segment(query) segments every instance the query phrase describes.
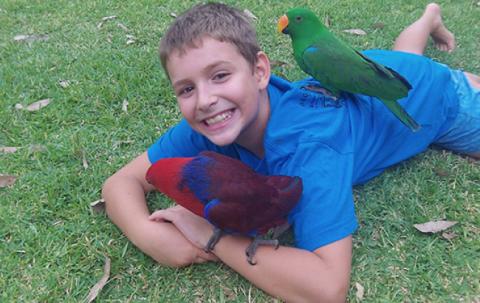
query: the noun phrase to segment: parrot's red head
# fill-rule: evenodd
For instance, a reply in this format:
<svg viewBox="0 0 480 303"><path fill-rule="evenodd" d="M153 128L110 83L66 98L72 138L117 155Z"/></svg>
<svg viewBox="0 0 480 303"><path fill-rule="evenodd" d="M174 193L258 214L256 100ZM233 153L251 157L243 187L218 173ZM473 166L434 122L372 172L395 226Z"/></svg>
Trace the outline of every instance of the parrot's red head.
<svg viewBox="0 0 480 303"><path fill-rule="evenodd" d="M159 191L163 193L172 199L178 204L188 209L199 216L203 216L204 206L198 198L186 187L182 185L182 175L183 167L190 162L194 158L165 158L154 163L148 170L145 179Z"/></svg>

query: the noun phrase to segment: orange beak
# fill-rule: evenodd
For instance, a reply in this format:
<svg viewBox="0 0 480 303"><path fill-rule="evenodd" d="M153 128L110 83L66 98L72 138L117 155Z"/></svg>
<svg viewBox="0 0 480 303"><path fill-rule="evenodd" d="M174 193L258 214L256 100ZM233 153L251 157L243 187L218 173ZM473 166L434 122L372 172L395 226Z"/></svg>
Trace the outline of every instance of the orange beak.
<svg viewBox="0 0 480 303"><path fill-rule="evenodd" d="M284 15L279 18L279 19L277 27L279 33L283 33L284 29L288 26L289 22L288 17L285 15Z"/></svg>

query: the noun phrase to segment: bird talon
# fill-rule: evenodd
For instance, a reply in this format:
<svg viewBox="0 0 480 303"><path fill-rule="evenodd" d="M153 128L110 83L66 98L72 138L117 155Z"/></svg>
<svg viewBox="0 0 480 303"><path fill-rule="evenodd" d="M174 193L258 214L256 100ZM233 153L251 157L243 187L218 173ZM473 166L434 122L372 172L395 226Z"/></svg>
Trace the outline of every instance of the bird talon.
<svg viewBox="0 0 480 303"><path fill-rule="evenodd" d="M205 246L204 250L206 253L211 253L215 246L218 242L223 233L221 229L217 228L215 228L213 233L208 242L207 243L206 248Z"/></svg>
<svg viewBox="0 0 480 303"><path fill-rule="evenodd" d="M277 250L280 246L280 244L278 240L274 240L276 241L274 245L274 249Z"/></svg>

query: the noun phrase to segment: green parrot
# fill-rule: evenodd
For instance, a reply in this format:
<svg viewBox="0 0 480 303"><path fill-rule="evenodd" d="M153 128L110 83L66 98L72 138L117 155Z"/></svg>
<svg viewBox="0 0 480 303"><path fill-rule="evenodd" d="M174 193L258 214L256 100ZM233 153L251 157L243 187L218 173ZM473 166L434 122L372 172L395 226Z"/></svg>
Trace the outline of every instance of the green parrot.
<svg viewBox="0 0 480 303"><path fill-rule="evenodd" d="M294 56L296 61L302 70L316 79L335 97L339 97L341 92L356 93L375 97L381 100L399 120L413 131L418 131L421 127L396 101L407 96L411 86L408 81L395 71L366 57L336 37L323 25L312 11L304 8L294 8L281 17L278 22L278 31L287 34L291 37Z"/></svg>

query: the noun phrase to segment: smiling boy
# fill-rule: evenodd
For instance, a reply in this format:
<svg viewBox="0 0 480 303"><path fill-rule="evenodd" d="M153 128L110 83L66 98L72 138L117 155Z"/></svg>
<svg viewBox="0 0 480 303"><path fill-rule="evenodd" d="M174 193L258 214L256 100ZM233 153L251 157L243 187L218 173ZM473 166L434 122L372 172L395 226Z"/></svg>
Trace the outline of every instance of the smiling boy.
<svg viewBox="0 0 480 303"><path fill-rule="evenodd" d="M194 130L205 136L213 143L219 146L223 146L236 143L253 152L259 157L263 156L262 142L263 138L262 134L267 122L269 114L269 106L266 88L268 84L270 74L268 57L262 52L258 50L253 67L239 52L233 44L219 41L210 37L205 37L200 41L196 41L197 45L189 49L183 54L178 50L174 50L169 56L166 65L179 107L185 119Z"/></svg>
<svg viewBox="0 0 480 303"><path fill-rule="evenodd" d="M463 103L458 93L460 87L478 97L475 81L454 82L448 68L421 56L399 52L373 51L367 55L395 69L409 79L414 88L402 104L423 127L418 133L413 133L388 112L377 100L361 95L349 96L336 100L306 88L319 83L309 79L292 83L271 75L268 56L259 49L254 31L247 18L241 11L222 4L209 3L195 6L176 19L162 39L160 50L162 63L169 77L184 119L172 128L144 153L125 166L106 181L103 191L109 217L134 244L161 264L176 266L220 260L268 293L289 302L344 302L348 291L352 252L352 233L357 229L351 186L367 181L381 173L384 169L425 150L432 142L449 147L461 141L465 143L456 152L478 156L480 150L478 117L470 117L473 125L468 125L468 133L462 125L466 112L480 111L479 104L471 98ZM203 150L211 150L240 159L260 173L295 175L301 176L304 183L304 194L299 204L290 215L296 239L296 247L281 246L278 250L268 247L259 247L256 256L259 264L252 266L245 261L245 250L252 239L229 235L222 237L211 255L202 251L213 231L213 227L203 219L178 206L160 211L161 222L151 221L144 194L154 189L144 178L149 166L160 158L193 156ZM428 6L420 19L399 36L395 49L421 54L430 34L441 49L453 50L454 39L443 25L438 6Z"/></svg>

